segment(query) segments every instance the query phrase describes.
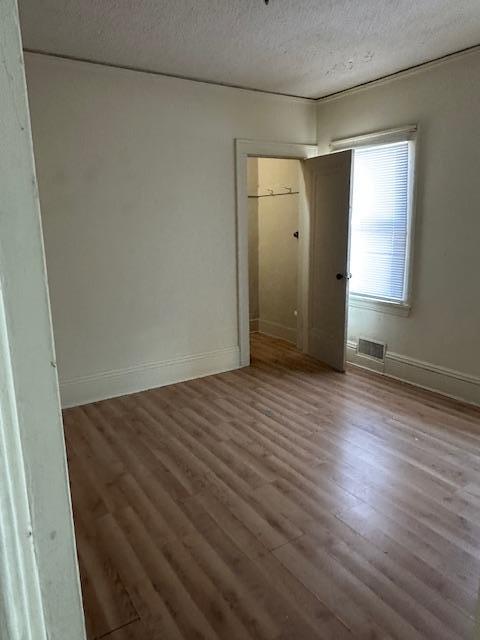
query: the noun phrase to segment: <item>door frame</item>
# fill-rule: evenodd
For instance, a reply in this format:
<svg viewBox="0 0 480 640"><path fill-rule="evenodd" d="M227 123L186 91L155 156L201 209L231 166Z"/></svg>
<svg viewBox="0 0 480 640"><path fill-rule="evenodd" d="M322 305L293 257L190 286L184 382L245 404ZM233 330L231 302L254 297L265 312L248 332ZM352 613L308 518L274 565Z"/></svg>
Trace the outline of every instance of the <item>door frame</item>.
<svg viewBox="0 0 480 640"><path fill-rule="evenodd" d="M318 155L318 146L314 144L288 143L241 139L235 139L236 203L237 277L237 303L239 363L241 367L250 365L249 290L248 255L248 203L247 180L247 162L249 157L258 157L302 160ZM298 312L297 325L299 333L297 342L304 349L307 336L306 325L308 321L308 294L309 234L307 200L301 178L299 206L299 235Z"/></svg>
<svg viewBox="0 0 480 640"><path fill-rule="evenodd" d="M86 637L73 524L49 301L39 204L17 4L15 0L2 0L0 33L3 43L3 64L0 68L0 106L3 134L0 156L0 191L2 198L0 245L0 586L0 636L9 640L80 640Z"/></svg>

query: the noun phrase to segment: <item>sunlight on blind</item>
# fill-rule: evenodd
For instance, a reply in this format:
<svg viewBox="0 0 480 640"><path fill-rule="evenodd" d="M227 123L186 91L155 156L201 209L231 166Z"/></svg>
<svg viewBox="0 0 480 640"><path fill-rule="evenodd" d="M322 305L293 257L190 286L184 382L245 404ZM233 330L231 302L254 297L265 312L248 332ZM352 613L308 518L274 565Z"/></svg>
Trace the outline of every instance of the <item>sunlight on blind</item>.
<svg viewBox="0 0 480 640"><path fill-rule="evenodd" d="M352 204L350 269L352 276L350 289L352 293L401 302L405 296L405 266L407 246L408 214L409 145L407 141L393 144L354 150L354 172Z"/></svg>

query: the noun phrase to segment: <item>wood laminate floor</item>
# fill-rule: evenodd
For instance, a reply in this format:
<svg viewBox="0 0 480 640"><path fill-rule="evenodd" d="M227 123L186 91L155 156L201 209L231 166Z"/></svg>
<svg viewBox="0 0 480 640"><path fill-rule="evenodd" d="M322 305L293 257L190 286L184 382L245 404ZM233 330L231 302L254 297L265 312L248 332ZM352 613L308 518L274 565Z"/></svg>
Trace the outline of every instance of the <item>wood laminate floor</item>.
<svg viewBox="0 0 480 640"><path fill-rule="evenodd" d="M268 640L388 640L464 640L471 637L480 575L480 412L474 408L353 368L345 375L326 370L281 340L254 335L251 367L69 410L64 415L81 574L89 638L113 640L241 640L253 638Z"/></svg>

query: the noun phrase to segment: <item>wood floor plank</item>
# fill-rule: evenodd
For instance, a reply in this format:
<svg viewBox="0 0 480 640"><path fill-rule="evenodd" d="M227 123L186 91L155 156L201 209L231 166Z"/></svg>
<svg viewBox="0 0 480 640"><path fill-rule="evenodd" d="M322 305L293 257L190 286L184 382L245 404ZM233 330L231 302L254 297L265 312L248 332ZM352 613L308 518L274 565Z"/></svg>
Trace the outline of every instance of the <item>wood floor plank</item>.
<svg viewBox="0 0 480 640"><path fill-rule="evenodd" d="M180 640L184 637L178 625L171 607L164 599L151 580L144 566L145 558L143 554L143 549L130 542L127 537L127 533L112 515L108 514L98 521L98 535L99 547L109 556L116 565L148 635L146 637L153 640L162 640L166 638L174 640Z"/></svg>
<svg viewBox="0 0 480 640"><path fill-rule="evenodd" d="M436 568L429 563L428 559L423 559L421 551L414 548L413 539L408 546L397 528L389 529L385 518L366 505L362 505L341 514L336 518L346 524L354 532L359 534L371 545L399 567L401 574L406 571L408 576L413 577L428 586L424 593L428 600L433 599L434 603L442 607L442 615L455 617L450 604L461 611L460 624L470 624L465 617L473 619L472 613L475 609L476 593L470 593L455 583L450 572L441 573L445 568L449 567L448 563Z"/></svg>
<svg viewBox="0 0 480 640"><path fill-rule="evenodd" d="M77 513L76 526L76 533L79 550L79 559L85 570L82 576L82 590L86 614L86 621L89 635L94 638L99 638L112 630L140 619L110 559L103 556L82 525L82 522ZM94 580L90 579L94 575Z"/></svg>
<svg viewBox="0 0 480 640"><path fill-rule="evenodd" d="M347 627L308 590L287 571L268 550L248 529L243 522L226 509L223 504L207 492L195 498L204 508L224 532L253 563L269 582L269 590L278 592L281 597L282 601L286 600L289 607L294 609L318 635L323 640L352 640L352 636Z"/></svg>
<svg viewBox="0 0 480 640"><path fill-rule="evenodd" d="M329 370L283 341L257 334L252 336L252 366L243 369L70 409L63 414L89 640L402 640L464 640L472 630L480 576L480 410L364 371L350 368L346 375Z"/></svg>
<svg viewBox="0 0 480 640"><path fill-rule="evenodd" d="M351 596L356 593L359 600L364 597L362 584L356 583L353 578L326 554L315 559L304 544L305 537L295 542L286 544L273 552L289 571L330 610L337 616L356 638L391 638L392 636L378 624L375 619L377 612L373 606L363 608ZM403 637L419 640L413 629L408 629L408 634Z"/></svg>
<svg viewBox="0 0 480 640"><path fill-rule="evenodd" d="M379 598L390 606L406 621L428 638L433 637L445 640L460 640L467 637L472 628L457 609L432 596L426 584L416 580L395 563L385 554L358 536L352 535L350 529L331 517L324 528L316 525L306 539L311 540L314 546L318 545L356 577Z"/></svg>
<svg viewBox="0 0 480 640"><path fill-rule="evenodd" d="M98 638L98 640L144 640L148 637L146 629L141 620L137 620L126 624Z"/></svg>

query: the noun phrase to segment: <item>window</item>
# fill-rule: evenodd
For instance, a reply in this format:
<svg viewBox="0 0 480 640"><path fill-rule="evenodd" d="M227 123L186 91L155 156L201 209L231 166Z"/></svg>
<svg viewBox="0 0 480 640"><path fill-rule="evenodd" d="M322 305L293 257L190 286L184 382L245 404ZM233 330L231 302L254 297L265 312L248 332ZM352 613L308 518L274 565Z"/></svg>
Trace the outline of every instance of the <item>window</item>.
<svg viewBox="0 0 480 640"><path fill-rule="evenodd" d="M410 242L412 213L413 139L413 127L407 131L399 130L334 143L332 147L336 150L350 148L354 149L350 257L350 270L352 274L350 282L350 304L385 310L403 309L408 311Z"/></svg>

